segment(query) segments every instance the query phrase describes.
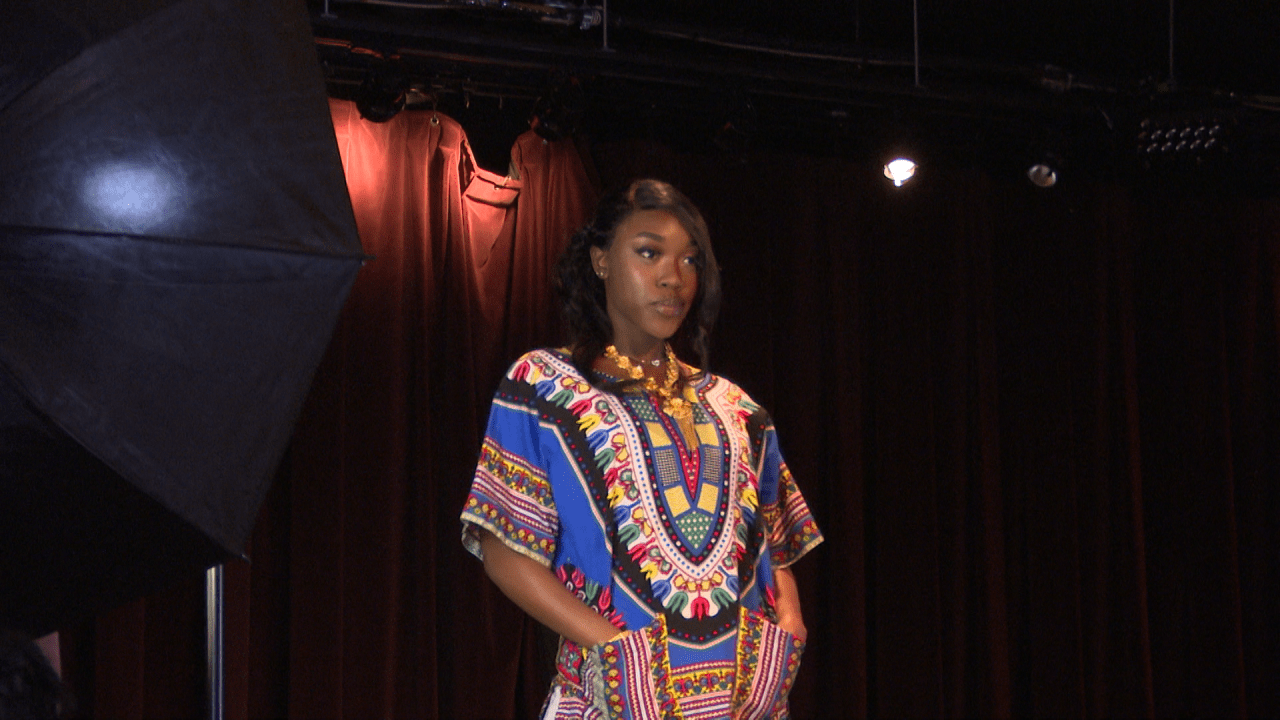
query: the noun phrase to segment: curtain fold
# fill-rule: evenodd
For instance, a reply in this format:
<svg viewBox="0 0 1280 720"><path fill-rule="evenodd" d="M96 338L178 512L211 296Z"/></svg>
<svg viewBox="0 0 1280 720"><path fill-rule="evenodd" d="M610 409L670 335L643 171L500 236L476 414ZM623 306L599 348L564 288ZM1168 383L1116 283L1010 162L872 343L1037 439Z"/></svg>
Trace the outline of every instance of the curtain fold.
<svg viewBox="0 0 1280 720"><path fill-rule="evenodd" d="M794 717L1266 717L1280 714L1280 556L1280 201L1075 179L1047 191L977 169L935 168L901 190L888 187L869 162L755 151L733 162L648 141L548 142L529 131L515 141L507 177L477 168L463 128L445 115L405 111L384 125L364 122L349 102L330 105L368 262L355 285L251 544L252 563L228 568L228 718L530 718L546 692L550 638L501 595L459 543L457 517L469 483L491 393L508 362L528 348L562 342L549 278L554 260L604 188L641 175L661 176L686 191L706 214L724 275L725 302L712 347L712 369L736 380L772 412L788 462L828 540L795 568L811 639L791 698ZM197 716L201 705L200 577L64 634L64 667L92 717Z"/></svg>
<svg viewBox="0 0 1280 720"><path fill-rule="evenodd" d="M522 644L535 641L524 617L487 581L479 564L461 550L457 518L474 465L491 393L507 364L528 345L553 343L554 309L549 286L550 265L594 200L572 143L545 144L531 132L518 140L512 158L519 177L496 175L477 166L461 126L443 114L405 113L380 126L359 120L351 103L332 101L335 125L365 251L374 256L359 278L313 392L314 407L308 409L296 435L293 455L291 565L307 574L292 574L290 667L309 670L290 679L290 717L324 717L337 711L352 717L502 717L514 714ZM484 693L458 693L478 682L483 672Z"/></svg>

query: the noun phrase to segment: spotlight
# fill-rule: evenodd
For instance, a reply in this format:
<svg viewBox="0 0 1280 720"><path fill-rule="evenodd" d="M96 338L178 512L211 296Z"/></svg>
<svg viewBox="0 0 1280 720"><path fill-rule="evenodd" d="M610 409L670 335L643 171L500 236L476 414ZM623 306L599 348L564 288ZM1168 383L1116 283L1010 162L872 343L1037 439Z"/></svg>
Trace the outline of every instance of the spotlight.
<svg viewBox="0 0 1280 720"><path fill-rule="evenodd" d="M1138 155L1148 167L1158 164L1168 167L1180 165L1199 165L1211 160L1215 160L1228 152L1226 140L1235 123L1234 117L1224 110L1157 114L1141 121L1136 138L1136 149Z"/></svg>
<svg viewBox="0 0 1280 720"><path fill-rule="evenodd" d="M356 104L362 118L374 122L387 122L404 108L409 84L407 74L399 62L390 61L370 69L357 92Z"/></svg>
<svg viewBox="0 0 1280 720"><path fill-rule="evenodd" d="M1031 166L1026 173L1029 180L1032 184L1042 188L1048 188L1054 186L1057 181L1057 175L1055 170L1049 165L1042 163L1038 163Z"/></svg>
<svg viewBox="0 0 1280 720"><path fill-rule="evenodd" d="M892 160L884 166L884 176L892 181L897 188L901 186L913 177L917 168L917 164L912 160L904 157L899 157Z"/></svg>

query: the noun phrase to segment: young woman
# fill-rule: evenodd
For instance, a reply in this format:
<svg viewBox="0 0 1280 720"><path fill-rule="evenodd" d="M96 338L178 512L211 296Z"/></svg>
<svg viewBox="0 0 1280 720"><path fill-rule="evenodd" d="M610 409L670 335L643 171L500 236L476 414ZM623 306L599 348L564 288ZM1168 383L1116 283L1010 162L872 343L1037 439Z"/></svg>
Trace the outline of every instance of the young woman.
<svg viewBox="0 0 1280 720"><path fill-rule="evenodd" d="M774 718L787 716L787 700L807 634L790 565L823 539L780 454L771 419L737 385L677 359L670 343L691 348L705 369L709 333L719 305L719 273L703 217L683 193L661 181L641 180L602 200L592 221L575 235L558 264L558 283L573 341L568 349L538 349L516 360L495 394L486 436L462 519L464 545L484 562L487 575L520 607L561 636L556 677L543 710L543 718Z"/></svg>

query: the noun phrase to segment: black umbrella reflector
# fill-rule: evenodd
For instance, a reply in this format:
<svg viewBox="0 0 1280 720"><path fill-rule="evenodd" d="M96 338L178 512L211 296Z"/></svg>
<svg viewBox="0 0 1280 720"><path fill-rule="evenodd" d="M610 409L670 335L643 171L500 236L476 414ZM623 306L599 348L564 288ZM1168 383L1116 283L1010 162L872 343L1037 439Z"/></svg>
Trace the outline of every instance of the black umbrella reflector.
<svg viewBox="0 0 1280 720"><path fill-rule="evenodd" d="M57 629L64 623L119 604L162 584L179 572L225 560L227 551L202 532L123 478L35 412L16 389L10 377L0 374L0 503L4 523L0 524L0 579L0 623L38 635Z"/></svg>
<svg viewBox="0 0 1280 720"><path fill-rule="evenodd" d="M292 0L185 0L165 7L88 47L0 108L0 226L136 235L178 243L264 247L349 256L360 251L315 49L303 5ZM0 30L0 46L27 30L6 24ZM79 4L94 7L98 0L79 0Z"/></svg>
<svg viewBox="0 0 1280 720"><path fill-rule="evenodd" d="M142 593L184 567L196 571L241 552L362 257L304 5L290 0L186 0L165 5L110 33L90 34L82 51L33 82L29 70L51 55L34 53L0 100L0 278L0 514L0 621L39 632ZM42 25L93 14L94 0L52 2Z"/></svg>
<svg viewBox="0 0 1280 720"><path fill-rule="evenodd" d="M67 63L87 47L97 43L180 0L101 0L97 2L85 2L81 0L5 0L3 14L4 23L0 27L0 110L8 105L10 101L45 77L52 69Z"/></svg>

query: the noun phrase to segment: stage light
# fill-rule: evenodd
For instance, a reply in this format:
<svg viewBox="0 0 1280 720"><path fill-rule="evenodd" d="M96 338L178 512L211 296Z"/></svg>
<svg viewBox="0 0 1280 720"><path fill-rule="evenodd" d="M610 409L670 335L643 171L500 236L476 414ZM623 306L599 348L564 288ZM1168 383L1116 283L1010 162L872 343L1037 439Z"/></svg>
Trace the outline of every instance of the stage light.
<svg viewBox="0 0 1280 720"><path fill-rule="evenodd" d="M370 69L356 93L356 105L362 118L372 122L387 122L404 108L409 84L407 75L401 63L393 59Z"/></svg>
<svg viewBox="0 0 1280 720"><path fill-rule="evenodd" d="M1225 113L1196 113L1168 114L1144 119L1140 124L1136 139L1137 154L1148 162L1175 163L1189 161L1193 164L1199 164L1227 153L1226 139L1233 124L1233 118Z"/></svg>
<svg viewBox="0 0 1280 720"><path fill-rule="evenodd" d="M1057 181L1057 174L1052 166L1042 163L1036 163L1029 168L1026 174L1030 182L1035 185L1042 188L1048 188L1054 186Z"/></svg>
<svg viewBox="0 0 1280 720"><path fill-rule="evenodd" d="M896 187L900 187L914 176L917 168L916 162L910 159L903 157L899 157L892 160L884 166L884 176L892 181Z"/></svg>

